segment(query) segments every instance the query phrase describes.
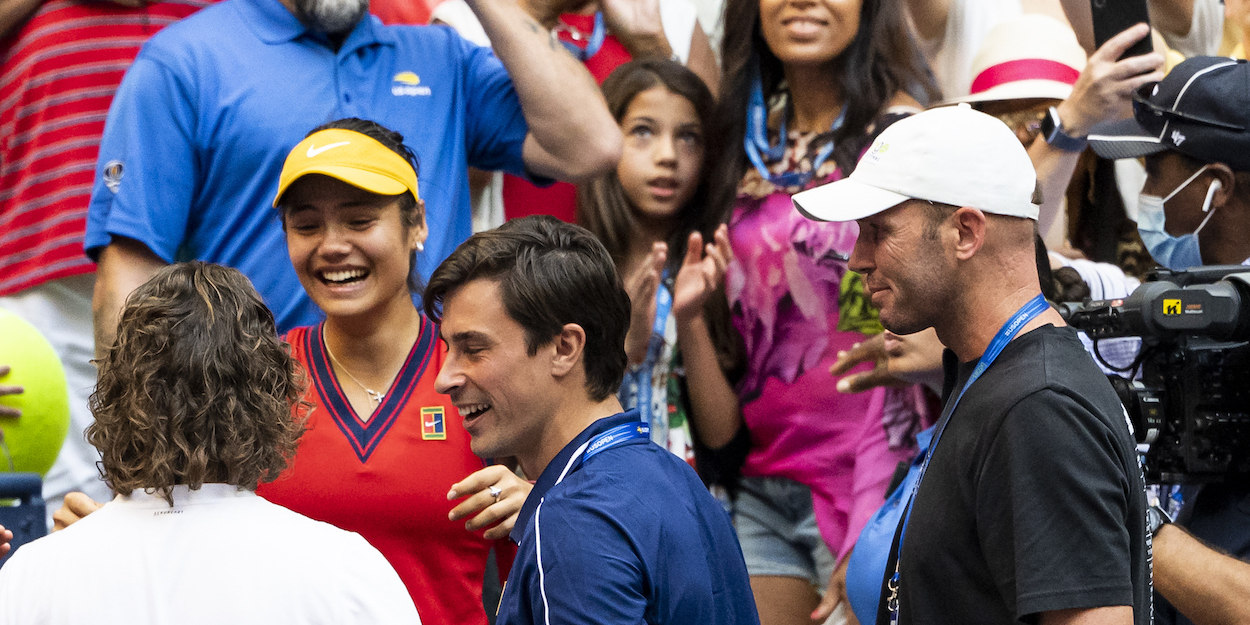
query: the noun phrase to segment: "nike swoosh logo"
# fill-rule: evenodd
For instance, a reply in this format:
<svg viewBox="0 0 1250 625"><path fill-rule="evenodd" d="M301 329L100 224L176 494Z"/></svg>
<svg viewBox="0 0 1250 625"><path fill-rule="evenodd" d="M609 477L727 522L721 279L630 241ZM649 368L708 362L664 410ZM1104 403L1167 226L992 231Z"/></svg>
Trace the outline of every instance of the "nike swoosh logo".
<svg viewBox="0 0 1250 625"><path fill-rule="evenodd" d="M326 145L318 149L315 145L310 145L306 154L308 158L313 158L326 151L334 148L350 144L350 142L339 142Z"/></svg>
<svg viewBox="0 0 1250 625"><path fill-rule="evenodd" d="M428 427L434 427L436 426L438 422L436 421L427 421L429 422L425 422L425 426Z"/></svg>

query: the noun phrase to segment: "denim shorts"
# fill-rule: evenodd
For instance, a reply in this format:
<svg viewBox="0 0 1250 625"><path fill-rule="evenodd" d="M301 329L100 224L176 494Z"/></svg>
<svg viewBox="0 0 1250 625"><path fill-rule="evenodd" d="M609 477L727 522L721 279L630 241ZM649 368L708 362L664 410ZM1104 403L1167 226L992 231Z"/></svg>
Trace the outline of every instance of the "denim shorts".
<svg viewBox="0 0 1250 625"><path fill-rule="evenodd" d="M778 477L742 477L739 494L733 508L735 525L749 574L753 576L781 576L796 577L808 580L819 590L823 591L835 566L835 558L821 536L814 514L810 487L792 480Z"/></svg>

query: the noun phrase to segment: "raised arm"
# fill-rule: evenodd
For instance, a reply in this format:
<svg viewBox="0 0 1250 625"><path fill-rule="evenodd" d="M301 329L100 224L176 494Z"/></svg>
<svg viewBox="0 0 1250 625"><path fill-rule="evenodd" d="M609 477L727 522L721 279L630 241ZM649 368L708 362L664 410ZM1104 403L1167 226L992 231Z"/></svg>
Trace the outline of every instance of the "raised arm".
<svg viewBox="0 0 1250 625"><path fill-rule="evenodd" d="M942 36L945 32L947 19L949 15L951 0L907 0L906 5L917 33L922 40L933 40Z"/></svg>
<svg viewBox="0 0 1250 625"><path fill-rule="evenodd" d="M143 243L123 237L114 237L113 242L103 249L99 258L92 303L94 332L97 358L101 357L105 349L113 344L121 311L129 294L149 279L167 263L156 255Z"/></svg>
<svg viewBox="0 0 1250 625"><path fill-rule="evenodd" d="M1195 0L1150 0L1148 7L1152 26L1163 32L1180 37L1188 36L1193 25Z"/></svg>
<svg viewBox="0 0 1250 625"><path fill-rule="evenodd" d="M507 0L468 0L490 40L495 53L506 68L519 98L529 129L523 148L523 156L527 169L538 175L578 182L600 175L615 167L621 153L622 137L597 85L584 66L570 55L546 27L515 3Z"/></svg>
<svg viewBox="0 0 1250 625"><path fill-rule="evenodd" d="M691 419L702 443L713 449L719 449L730 443L742 425L741 411L737 396L724 373L703 312L708 297L725 297L718 287L723 284L726 267L732 257L726 226L721 225L715 233L713 242L704 245L701 235L693 233L689 236L686 256L675 280L673 310L690 399Z"/></svg>
<svg viewBox="0 0 1250 625"><path fill-rule="evenodd" d="M668 25L664 25L661 15L660 0L602 0L600 4L608 29L623 45L634 59L655 58L671 59L674 55L669 42ZM696 19L691 37L688 58L685 62L688 68L702 79L714 95L718 93L720 73L709 39Z"/></svg>
<svg viewBox="0 0 1250 625"><path fill-rule="evenodd" d="M1094 124L1129 116L1132 93L1142 85L1163 79L1163 55L1156 53L1116 60L1132 45L1150 33L1145 25L1139 24L1113 37L1092 55L1076 83L1071 96L1057 106L1063 132L1073 137L1086 137ZM1037 173L1044 201L1040 209L1038 224L1040 231L1047 232L1057 217L1067 188L1081 152L1068 152L1052 146L1040 134L1029 148L1029 154Z"/></svg>
<svg viewBox="0 0 1250 625"><path fill-rule="evenodd" d="M0 39L4 39L23 25L35 12L41 4L43 0L0 0Z"/></svg>

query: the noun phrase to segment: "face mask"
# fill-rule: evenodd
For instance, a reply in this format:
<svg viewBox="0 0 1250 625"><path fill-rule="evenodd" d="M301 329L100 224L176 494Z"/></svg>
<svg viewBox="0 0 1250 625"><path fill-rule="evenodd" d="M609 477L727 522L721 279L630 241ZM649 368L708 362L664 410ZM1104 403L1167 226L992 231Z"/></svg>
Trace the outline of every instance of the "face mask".
<svg viewBox="0 0 1250 625"><path fill-rule="evenodd" d="M1174 270L1180 270L1203 265L1199 247L1198 234L1213 215L1209 210L1214 195L1222 186L1219 180L1214 180L1209 187L1202 209L1206 216L1194 232L1179 236L1172 236L1166 232L1164 204L1182 190L1208 168L1205 165L1164 198L1143 193L1139 196L1138 219L1138 229L1143 242L1154 259L1165 267Z"/></svg>

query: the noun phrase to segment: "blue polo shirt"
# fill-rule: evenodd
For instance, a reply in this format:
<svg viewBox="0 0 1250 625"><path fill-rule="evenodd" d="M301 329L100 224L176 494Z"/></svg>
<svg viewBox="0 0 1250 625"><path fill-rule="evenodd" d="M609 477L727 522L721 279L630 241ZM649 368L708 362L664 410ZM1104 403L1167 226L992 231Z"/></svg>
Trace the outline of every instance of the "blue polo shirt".
<svg viewBox="0 0 1250 625"><path fill-rule="evenodd" d="M116 236L138 240L167 262L198 259L236 267L248 276L274 312L281 330L316 323L322 315L304 292L291 265L279 219L271 205L285 156L314 126L345 117L370 119L401 133L420 161L419 189L426 206L429 237L417 264L424 278L471 232L467 165L523 175L522 146L528 130L513 85L492 51L470 44L446 27L383 26L374 16L363 18L336 53L325 39L310 31L276 0L225 0L161 31L147 42L121 83L107 117L89 210L85 249L93 257Z"/></svg>
<svg viewBox="0 0 1250 625"><path fill-rule="evenodd" d="M646 438L636 438L594 454L582 462L588 445L598 435L620 425L640 422L637 409L597 421L571 441L547 466L521 510L511 536L520 546L501 598L498 625L563 624L759 624L743 556L729 519L689 465Z"/></svg>

